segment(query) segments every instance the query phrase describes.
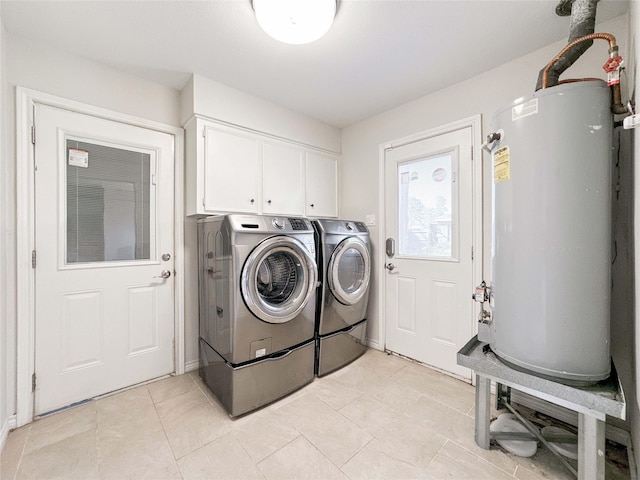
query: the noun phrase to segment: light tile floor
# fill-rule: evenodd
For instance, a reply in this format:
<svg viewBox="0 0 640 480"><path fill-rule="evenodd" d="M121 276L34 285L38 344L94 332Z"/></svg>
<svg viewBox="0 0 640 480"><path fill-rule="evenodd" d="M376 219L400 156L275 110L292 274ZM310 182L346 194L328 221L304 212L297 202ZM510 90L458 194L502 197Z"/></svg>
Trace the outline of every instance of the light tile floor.
<svg viewBox="0 0 640 480"><path fill-rule="evenodd" d="M404 359L371 350L348 366L307 386L282 400L246 416L231 420L195 372L168 378L106 397L36 421L10 433L1 458L0 479L274 479L492 479L572 479L572 475L543 447L533 458L520 458L507 453L497 446L488 451L476 446L473 439L474 390L471 386ZM628 469L607 462L607 479L630 478Z"/></svg>

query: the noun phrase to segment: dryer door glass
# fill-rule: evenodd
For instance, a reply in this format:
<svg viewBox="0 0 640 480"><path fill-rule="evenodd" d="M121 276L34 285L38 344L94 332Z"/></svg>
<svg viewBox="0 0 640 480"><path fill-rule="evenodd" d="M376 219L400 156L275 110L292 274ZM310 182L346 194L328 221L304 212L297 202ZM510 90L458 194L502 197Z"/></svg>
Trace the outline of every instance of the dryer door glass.
<svg viewBox="0 0 640 480"><path fill-rule="evenodd" d="M363 296L367 293L370 279L370 256L366 244L356 237L351 237L342 241L336 248L331 257L328 268L329 273L328 278L329 286L333 294L339 302L348 305L354 304L361 300Z"/></svg>
<svg viewBox="0 0 640 480"><path fill-rule="evenodd" d="M303 310L314 294L317 281L317 270L314 258L304 245L295 238L284 236L276 236L263 241L254 249L245 262L241 277L241 291L246 305L255 316L264 321L271 323L284 323L294 318Z"/></svg>

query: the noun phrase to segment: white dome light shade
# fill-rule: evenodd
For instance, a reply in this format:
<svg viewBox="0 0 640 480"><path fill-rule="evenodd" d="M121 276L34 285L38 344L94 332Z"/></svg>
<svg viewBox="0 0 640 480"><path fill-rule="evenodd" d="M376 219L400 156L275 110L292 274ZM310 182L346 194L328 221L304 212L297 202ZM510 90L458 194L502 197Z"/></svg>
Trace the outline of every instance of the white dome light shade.
<svg viewBox="0 0 640 480"><path fill-rule="evenodd" d="M331 27L336 11L336 0L253 0L253 6L258 23L265 32L272 37L282 42L290 44L303 44L312 42L323 36Z"/></svg>

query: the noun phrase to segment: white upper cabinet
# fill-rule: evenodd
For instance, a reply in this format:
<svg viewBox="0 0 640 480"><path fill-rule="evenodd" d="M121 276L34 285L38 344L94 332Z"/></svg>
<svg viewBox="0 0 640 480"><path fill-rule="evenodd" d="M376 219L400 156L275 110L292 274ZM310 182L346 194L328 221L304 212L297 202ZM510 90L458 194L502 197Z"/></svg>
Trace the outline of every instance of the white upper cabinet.
<svg viewBox="0 0 640 480"><path fill-rule="evenodd" d="M222 131L205 125L204 130L205 143L204 156L206 160L204 164L204 210L209 211L231 211L247 213L258 213L258 207L260 176L260 144L256 138L237 132Z"/></svg>
<svg viewBox="0 0 640 480"><path fill-rule="evenodd" d="M306 157L306 206L305 215L312 217L336 217L338 204L337 197L337 157L317 152L307 152Z"/></svg>
<svg viewBox="0 0 640 480"><path fill-rule="evenodd" d="M185 201L187 215L206 215L222 213L254 213L261 214L336 217L337 213L337 156L320 152L294 142L279 139L240 128L225 125L195 116L186 126L186 156Z"/></svg>
<svg viewBox="0 0 640 480"><path fill-rule="evenodd" d="M305 211L304 196L304 153L303 149L294 145L264 141L263 146L263 161L262 165L263 171L262 178L263 192L262 197L263 203L262 207L263 213L274 214L281 214L304 215Z"/></svg>

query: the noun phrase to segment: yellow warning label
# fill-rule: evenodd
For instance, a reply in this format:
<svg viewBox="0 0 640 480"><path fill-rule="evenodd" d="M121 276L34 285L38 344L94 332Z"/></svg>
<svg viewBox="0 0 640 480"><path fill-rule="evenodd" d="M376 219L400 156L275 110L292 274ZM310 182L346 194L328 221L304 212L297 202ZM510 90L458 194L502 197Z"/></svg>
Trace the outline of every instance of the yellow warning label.
<svg viewBox="0 0 640 480"><path fill-rule="evenodd" d="M508 145L500 148L493 153L494 177L494 183L498 183L510 179L510 151Z"/></svg>

